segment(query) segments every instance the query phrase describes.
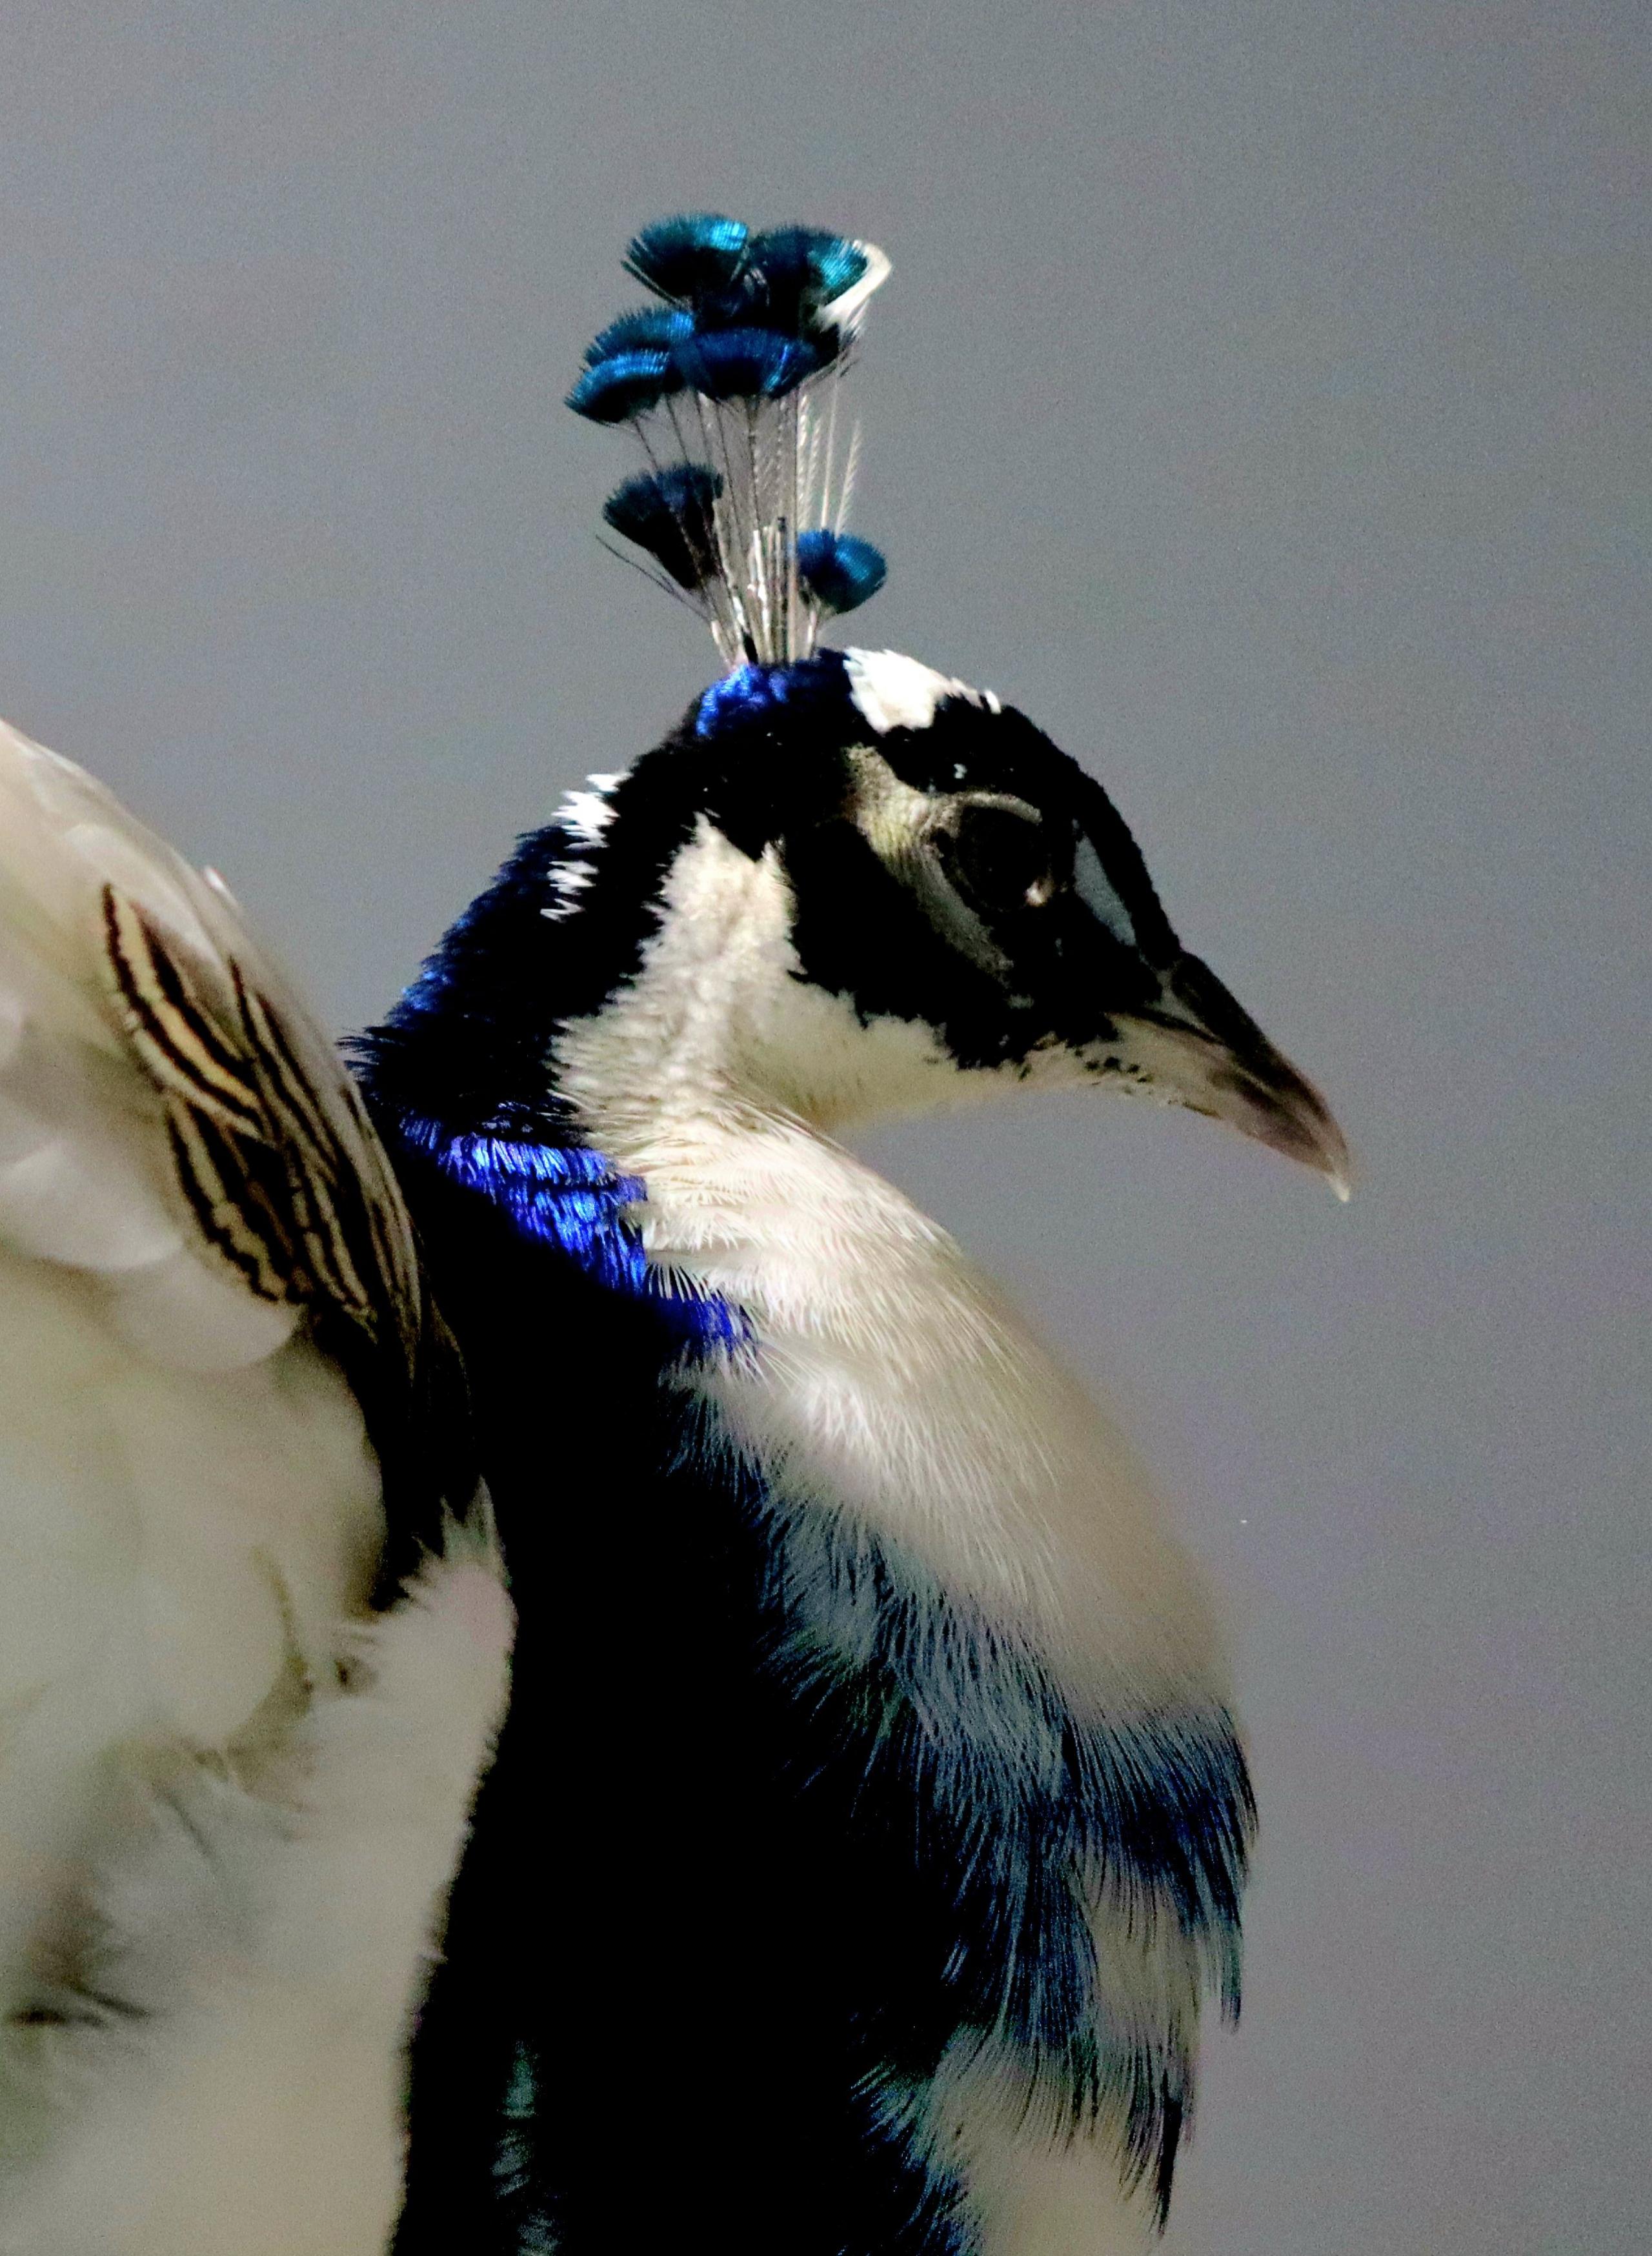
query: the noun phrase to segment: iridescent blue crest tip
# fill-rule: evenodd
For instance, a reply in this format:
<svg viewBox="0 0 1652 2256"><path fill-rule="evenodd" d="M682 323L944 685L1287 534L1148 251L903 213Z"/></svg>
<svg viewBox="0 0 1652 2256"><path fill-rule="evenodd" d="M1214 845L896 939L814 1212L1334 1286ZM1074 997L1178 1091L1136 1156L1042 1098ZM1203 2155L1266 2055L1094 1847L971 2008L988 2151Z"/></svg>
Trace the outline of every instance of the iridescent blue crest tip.
<svg viewBox="0 0 1652 2256"><path fill-rule="evenodd" d="M863 245L825 230L795 226L766 230L750 239L747 266L763 277L766 287L776 302L787 296L813 309L822 307L862 280L868 270L868 256Z"/></svg>
<svg viewBox="0 0 1652 2256"><path fill-rule="evenodd" d="M790 667L812 659L822 619L860 605L881 586L886 568L878 550L835 529L844 525L858 453L858 428L838 408L867 304L890 271L877 246L821 229L787 225L754 232L721 214L679 214L642 229L628 246L626 269L662 302L620 314L595 337L567 404L588 420L633 428L647 467L616 489L604 507L606 525L651 559L651 576L705 617L727 666Z"/></svg>
<svg viewBox="0 0 1652 2256"><path fill-rule="evenodd" d="M658 350L635 350L618 353L586 369L567 397L566 405L575 412L597 423L614 424L645 414L671 392L681 390L683 380L673 354Z"/></svg>
<svg viewBox="0 0 1652 2256"><path fill-rule="evenodd" d="M760 327L813 345L822 365L837 356L853 334L863 299L877 283L867 278L882 256L848 238L819 229L789 226L752 236L738 274L727 287L699 294L693 306L697 332Z"/></svg>
<svg viewBox="0 0 1652 2256"><path fill-rule="evenodd" d="M763 328L734 328L693 335L674 347L674 363L688 387L712 400L780 398L793 390L820 366L820 357L806 342Z"/></svg>
<svg viewBox="0 0 1652 2256"><path fill-rule="evenodd" d="M887 563L880 551L864 539L821 528L803 532L796 540L799 576L822 611L839 616L858 608L879 591L886 578Z"/></svg>
<svg viewBox="0 0 1652 2256"><path fill-rule="evenodd" d="M639 350L666 351L694 332L694 317L683 308L662 305L642 307L622 314L604 328L588 347L582 358L587 369L622 354Z"/></svg>
<svg viewBox="0 0 1652 2256"><path fill-rule="evenodd" d="M643 228L629 244L625 262L626 270L645 286L669 300L687 301L731 284L741 267L749 234L743 223L718 214L678 215Z"/></svg>

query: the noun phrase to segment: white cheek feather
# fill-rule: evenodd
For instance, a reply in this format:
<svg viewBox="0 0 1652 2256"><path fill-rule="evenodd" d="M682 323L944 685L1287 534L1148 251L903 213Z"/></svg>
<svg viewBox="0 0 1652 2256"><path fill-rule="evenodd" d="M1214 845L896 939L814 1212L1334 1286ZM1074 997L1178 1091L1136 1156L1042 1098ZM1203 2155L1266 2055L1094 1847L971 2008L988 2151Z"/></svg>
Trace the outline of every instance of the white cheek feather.
<svg viewBox="0 0 1652 2256"><path fill-rule="evenodd" d="M1222 1696L1222 1666L1203 1587L1120 1436L935 1223L822 1132L817 1123L898 1101L972 1095L999 1077L961 1073L920 1029L861 1026L846 1006L801 984L789 938L790 896L777 862L753 862L705 825L670 872L662 924L638 976L597 1015L567 1027L558 1047L559 1082L602 1150L648 1188L639 1217L651 1258L743 1308L753 1324L755 1351L709 1367L695 1380L762 1465L776 1495L850 1513L923 1562L944 1588L1032 1646L1092 1713Z"/></svg>

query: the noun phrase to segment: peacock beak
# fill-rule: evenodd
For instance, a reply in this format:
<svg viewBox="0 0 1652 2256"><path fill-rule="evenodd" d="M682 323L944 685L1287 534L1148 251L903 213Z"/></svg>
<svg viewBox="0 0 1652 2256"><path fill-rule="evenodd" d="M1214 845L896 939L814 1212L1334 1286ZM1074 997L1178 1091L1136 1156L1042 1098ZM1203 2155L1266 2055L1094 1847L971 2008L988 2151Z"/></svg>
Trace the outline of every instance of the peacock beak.
<svg viewBox="0 0 1652 2256"><path fill-rule="evenodd" d="M1162 973L1159 996L1123 1019L1132 1061L1141 1068L1157 1094L1197 1112L1226 1122L1267 1147L1323 1174L1339 1200L1350 1196L1351 1162L1345 1139L1320 1094L1273 1045L1210 969L1197 958L1183 953Z"/></svg>

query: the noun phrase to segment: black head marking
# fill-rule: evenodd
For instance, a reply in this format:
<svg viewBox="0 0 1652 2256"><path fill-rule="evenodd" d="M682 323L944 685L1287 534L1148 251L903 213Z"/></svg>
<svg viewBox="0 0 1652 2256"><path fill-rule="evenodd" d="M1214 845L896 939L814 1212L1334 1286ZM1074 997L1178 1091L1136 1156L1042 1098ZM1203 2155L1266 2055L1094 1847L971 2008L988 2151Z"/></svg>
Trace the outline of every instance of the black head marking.
<svg viewBox="0 0 1652 2256"><path fill-rule="evenodd" d="M524 839L493 885L459 920L382 1028L365 1039L360 1053L381 1096L420 1110L425 1092L395 1086L417 1059L420 1079L439 1069L444 1116L455 1127L522 1132L559 1114L547 1063L559 1026L596 1011L639 969L671 864L703 821L753 860L773 849L792 888L801 976L849 1002L863 1021L893 1018L928 1028L961 1067L1014 1067L1041 1049L1093 1046L1111 1019L1144 997L1178 949L1133 841L1101 787L1020 712L954 689L938 698L928 724L879 728L865 716L843 654L830 652L788 667L743 667L704 694L670 736L611 786L598 834L566 814Z"/></svg>
<svg viewBox="0 0 1652 2256"><path fill-rule="evenodd" d="M1034 1051L1088 1049L1111 1032L1111 1014L1144 1003L1179 948L1133 838L1100 786L1019 711L956 692L941 697L927 725L900 725L878 734L862 722L845 750L847 800L837 817L786 841L786 864L797 896L796 945L805 972L818 983L850 997L863 1017L900 1017L931 1026L963 1067L1023 1065Z"/></svg>

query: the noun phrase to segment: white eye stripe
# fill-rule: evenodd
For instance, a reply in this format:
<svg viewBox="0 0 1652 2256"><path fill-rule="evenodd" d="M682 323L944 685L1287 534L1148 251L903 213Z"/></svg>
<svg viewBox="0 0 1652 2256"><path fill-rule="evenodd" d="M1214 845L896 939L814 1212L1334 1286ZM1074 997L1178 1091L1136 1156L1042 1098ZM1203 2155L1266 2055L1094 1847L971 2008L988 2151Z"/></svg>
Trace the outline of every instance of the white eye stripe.
<svg viewBox="0 0 1652 2256"><path fill-rule="evenodd" d="M939 704L948 698L958 698L984 707L992 713L1001 712L1001 702L993 693L978 691L900 653L849 648L844 653L852 703L874 731L881 736L896 728L923 730L932 725Z"/></svg>
<svg viewBox="0 0 1652 2256"><path fill-rule="evenodd" d="M1126 947L1136 948L1139 944L1133 924L1119 896L1107 877L1093 842L1086 835L1079 839L1075 865L1074 887L1079 898L1116 940Z"/></svg>

